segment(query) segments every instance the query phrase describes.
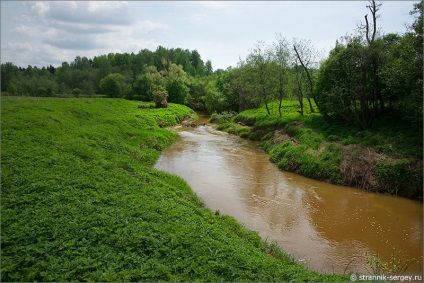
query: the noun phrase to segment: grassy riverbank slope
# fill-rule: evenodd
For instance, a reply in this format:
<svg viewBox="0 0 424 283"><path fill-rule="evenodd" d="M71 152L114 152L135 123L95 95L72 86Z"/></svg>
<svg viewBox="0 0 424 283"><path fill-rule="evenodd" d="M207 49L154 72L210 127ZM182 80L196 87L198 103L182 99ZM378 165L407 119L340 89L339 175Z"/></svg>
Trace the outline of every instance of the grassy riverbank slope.
<svg viewBox="0 0 424 283"><path fill-rule="evenodd" d="M298 173L304 176L337 184L357 187L372 191L402 196L422 201L423 187L422 163L423 151L422 133L412 128L398 117L386 116L376 120L373 126L369 130L363 131L347 126L336 120L327 120L318 113L311 113L307 110L303 117L298 112L298 101L284 101L282 112L284 117L279 117L277 103L271 105L272 111L271 115L267 115L265 108L253 109L242 112L231 118L230 122L221 123L218 128L244 137L260 141L262 146L269 155L271 160L284 170ZM214 119L225 120L221 115L215 115Z"/></svg>
<svg viewBox="0 0 424 283"><path fill-rule="evenodd" d="M76 99L3 97L1 101L1 149L2 157L1 172L1 281L61 281L266 281L346 281L344 276L325 276L304 269L274 247L266 247L257 234L246 230L230 216L218 215L205 208L183 180L152 168L161 151L176 139L176 135L158 126L172 125L193 114L189 108L173 104L167 109L140 109L137 102L114 99Z"/></svg>

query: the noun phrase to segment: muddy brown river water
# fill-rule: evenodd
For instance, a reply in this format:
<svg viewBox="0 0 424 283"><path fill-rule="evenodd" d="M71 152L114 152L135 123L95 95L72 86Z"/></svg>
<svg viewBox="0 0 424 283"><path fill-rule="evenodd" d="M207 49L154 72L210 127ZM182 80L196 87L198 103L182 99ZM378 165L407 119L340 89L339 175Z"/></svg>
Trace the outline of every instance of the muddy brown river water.
<svg viewBox="0 0 424 283"><path fill-rule="evenodd" d="M262 151L257 143L215 130L211 125L194 128L178 127L171 129L178 132L179 140L164 151L154 167L178 175L185 179L194 191L204 202L207 207L233 216L247 228L258 232L263 239L270 243L274 241L287 253L314 270L325 273L357 272L361 274L369 274L372 270L366 262L365 253L378 255L383 261L391 262L392 255L403 263L413 261L404 274L411 275L423 275L423 207L421 203L402 198L371 193L358 189L337 186L302 177L295 174L280 171L268 158L267 154ZM206 122L207 116L201 116L199 123Z"/></svg>

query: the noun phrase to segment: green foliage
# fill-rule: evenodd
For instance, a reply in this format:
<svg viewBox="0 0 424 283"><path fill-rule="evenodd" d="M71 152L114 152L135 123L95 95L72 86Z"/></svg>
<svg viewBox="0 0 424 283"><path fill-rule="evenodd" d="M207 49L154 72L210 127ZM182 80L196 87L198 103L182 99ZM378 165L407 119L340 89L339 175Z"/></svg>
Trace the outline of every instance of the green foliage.
<svg viewBox="0 0 424 283"><path fill-rule="evenodd" d="M366 82L362 79L368 77L371 70L367 47L363 46L358 38L354 38L345 46L336 46L330 56L322 65L320 69L315 96L319 106L320 112L327 115L334 113L347 122L363 129L369 128L375 116L376 108L375 108L377 98L373 96L372 82Z"/></svg>
<svg viewBox="0 0 424 283"><path fill-rule="evenodd" d="M152 92L153 100L155 103L156 108L167 108L168 106L167 100L168 94L167 90L162 86L159 85L154 87Z"/></svg>
<svg viewBox="0 0 424 283"><path fill-rule="evenodd" d="M416 165L413 160L403 159L398 160L390 161L385 160L381 161L377 164L376 171L376 175L378 179L384 186L388 188L389 193L396 195L400 195L408 197L413 197L417 196L422 195L423 191L422 190L423 185L422 174L422 167Z"/></svg>
<svg viewBox="0 0 424 283"><path fill-rule="evenodd" d="M229 104L226 97L223 93L219 91L216 85L215 81L210 81L205 88L205 105L207 110L211 113L215 112L222 113L222 112L227 110L229 105Z"/></svg>
<svg viewBox="0 0 424 283"><path fill-rule="evenodd" d="M76 88L72 90L72 94L76 97L78 98L81 94L82 93L81 89L77 88Z"/></svg>
<svg viewBox="0 0 424 283"><path fill-rule="evenodd" d="M415 29L422 26L422 3L414 5L414 9L411 14L418 15L410 31L401 36L394 34L389 34L379 38L370 40L368 34L366 43L359 37L346 37L346 44L341 44L337 42L335 48L331 51L329 56L320 67L315 94L321 113L328 115L334 114L345 121L362 129L368 129L379 115L384 115L389 111L395 111L400 114L402 119L409 121L417 130L422 131L423 69L422 29Z"/></svg>
<svg viewBox="0 0 424 283"><path fill-rule="evenodd" d="M200 78L212 72L212 62L205 65L197 51L184 50L180 48L170 50L160 46L155 51L141 50L138 54L118 53L111 53L94 57L93 59L77 56L72 63L64 62L58 67L49 66L40 68L29 66L25 68L18 67L9 62L1 64L1 90L13 95L46 96L58 96L62 97L72 93L72 89L81 89L82 95L90 97L103 91L110 97L124 97L128 99L138 99L147 100L153 97L146 92L146 82L139 78L149 71L146 66L154 66L158 72L173 72L177 68L189 76ZM169 90L171 101L184 103L187 90L184 86L181 92L177 92L174 100L175 89ZM123 78L118 78L119 84L111 82L102 89L101 81L113 73L120 74Z"/></svg>
<svg viewBox="0 0 424 283"><path fill-rule="evenodd" d="M237 113L231 112L227 112L225 111L220 114L216 113L214 113L211 115L210 122L215 123L222 124L222 123L231 121L232 119L236 114Z"/></svg>
<svg viewBox="0 0 424 283"><path fill-rule="evenodd" d="M169 95L169 102L180 104L186 104L186 100L189 93L189 89L182 80L174 80L168 84L167 90Z"/></svg>
<svg viewBox="0 0 424 283"><path fill-rule="evenodd" d="M1 103L2 112L1 127L2 168L1 237L2 252L1 281L178 281L346 281L345 276L324 276L305 269L273 247L270 254L257 234L245 229L231 217L218 215L205 208L182 179L151 168L162 150L175 140L175 134L159 127L174 124L193 114L187 107L171 104L167 109L137 108L139 103L120 99L67 99L3 97Z"/></svg>
<svg viewBox="0 0 424 283"><path fill-rule="evenodd" d="M103 92L108 96L106 97L114 98L118 97L119 98L124 96L128 91L128 86L125 81L125 77L122 74L118 73L112 73L107 76L100 81L100 87Z"/></svg>

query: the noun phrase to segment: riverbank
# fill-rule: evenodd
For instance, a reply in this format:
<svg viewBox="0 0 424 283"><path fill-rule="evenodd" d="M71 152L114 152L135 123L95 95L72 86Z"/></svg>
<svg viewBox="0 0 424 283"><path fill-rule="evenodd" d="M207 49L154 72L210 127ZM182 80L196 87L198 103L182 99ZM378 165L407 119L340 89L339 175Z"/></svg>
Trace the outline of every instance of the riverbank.
<svg viewBox="0 0 424 283"><path fill-rule="evenodd" d="M194 114L190 108L173 104L167 109L154 109L139 107L140 102L117 99L75 99L3 97L1 101L2 194L1 211L1 232L2 242L1 281L182 281L347 281L347 276L323 275L308 270L296 263L274 245L266 245L256 233L248 231L231 217L217 214L207 209L181 178L151 168L162 151L176 139L176 134L159 127L173 125Z"/></svg>
<svg viewBox="0 0 424 283"><path fill-rule="evenodd" d="M423 192L422 141L422 134L413 129L397 117L390 116L377 120L369 130L360 131L355 128L347 126L336 120L327 121L321 114L307 111L303 117L297 112L299 104L295 101L285 100L282 109L283 117L279 117L277 104L271 104L272 111L271 115L267 115L265 108L251 109L233 116L229 115L216 115L212 118L220 122L218 129L238 135L242 137L260 141L263 148L269 155L271 161L277 164L280 169L297 173L303 176L336 184L357 187L370 191L400 196L422 201Z"/></svg>

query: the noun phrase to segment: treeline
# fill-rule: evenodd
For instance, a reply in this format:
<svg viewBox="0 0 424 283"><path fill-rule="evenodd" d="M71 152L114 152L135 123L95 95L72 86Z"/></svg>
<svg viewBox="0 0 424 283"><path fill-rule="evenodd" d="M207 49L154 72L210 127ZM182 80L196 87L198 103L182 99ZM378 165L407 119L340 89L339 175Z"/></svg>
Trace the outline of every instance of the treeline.
<svg viewBox="0 0 424 283"><path fill-rule="evenodd" d="M303 39L288 40L278 33L274 43L268 44L258 40L245 59L241 59L236 67L214 72L210 61L204 62L197 51L159 47L154 52L144 49L137 54L131 53L102 55L91 59L78 57L70 64L64 62L61 67L48 66L41 69L29 66L24 69L9 63L1 65L2 90L14 95L29 95L52 96L58 94L86 95L101 94L111 97L122 97L146 101L155 101L157 107L167 107L168 102L184 104L194 109L205 109L211 112L240 111L264 104L269 114L269 102L279 100L279 115L283 116L281 108L283 98L296 99L299 103L299 113L303 115L305 106L311 112L315 112L313 105L325 116L335 116L361 129L368 129L376 118L386 113L395 112L418 128L422 126L423 52L423 2L414 5L410 13L416 19L403 35L382 33L378 31L378 13L382 5L371 0L367 6L372 18L365 17L365 22L360 24L357 32L338 41L326 60L318 62L320 55L311 42Z"/></svg>
<svg viewBox="0 0 424 283"><path fill-rule="evenodd" d="M268 102L279 100L279 115L283 115L281 108L283 98L291 98L299 100L299 113L303 115L305 106L311 112L315 112L313 99L321 114L328 116L335 116L349 124L362 129L368 129L376 118L387 113L395 113L418 128L422 128L423 82L423 2L414 5L410 13L416 19L404 35L392 34L382 35L378 30L377 16L382 5L370 0L368 7L372 17L365 16L365 22L360 24L356 34L342 38L331 51L329 57L318 66L318 52L310 41L299 39L288 40L279 34L271 45L258 41L245 59L240 61L237 67L218 74L215 80L211 81L206 90L206 104L218 112L226 110L238 111L264 104L269 114ZM309 105L303 105L305 100Z"/></svg>
<svg viewBox="0 0 424 283"><path fill-rule="evenodd" d="M154 51L144 49L137 53L112 53L91 58L77 56L72 63L65 62L59 67L50 66L39 68L31 66L24 68L16 66L10 62L1 64L1 91L13 95L50 96L73 95L77 97L81 95L90 96L102 94L108 97L123 97L130 99L149 100L153 99L153 92L158 93L157 89L153 90L152 82L158 84L170 92L169 101L183 103L193 101L188 90L196 87L196 80L211 74L213 70L211 61L204 62L196 49L192 51L180 48L170 49L160 46Z"/></svg>

